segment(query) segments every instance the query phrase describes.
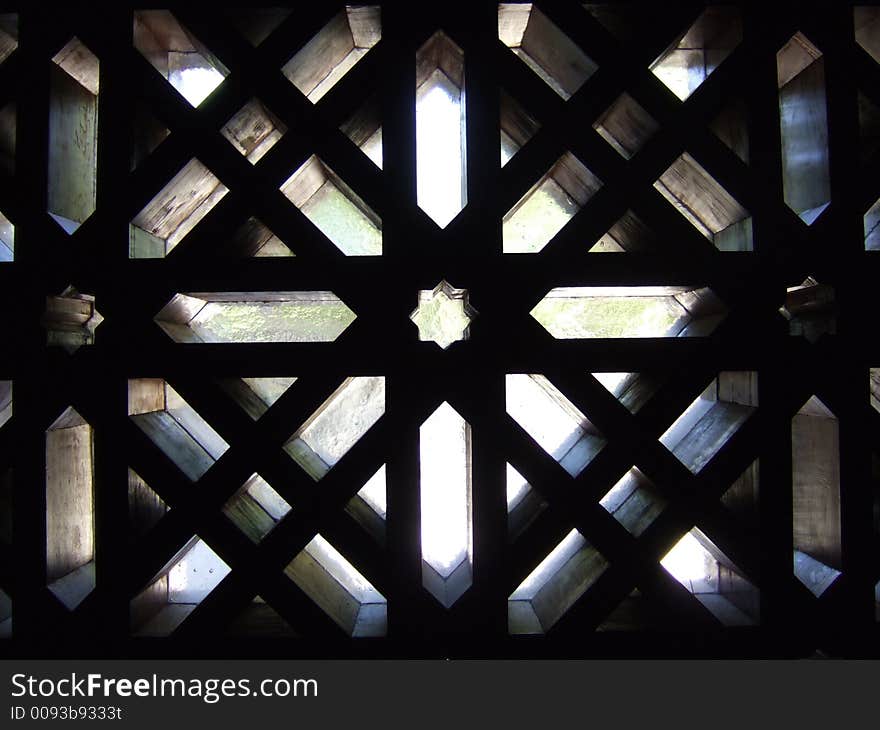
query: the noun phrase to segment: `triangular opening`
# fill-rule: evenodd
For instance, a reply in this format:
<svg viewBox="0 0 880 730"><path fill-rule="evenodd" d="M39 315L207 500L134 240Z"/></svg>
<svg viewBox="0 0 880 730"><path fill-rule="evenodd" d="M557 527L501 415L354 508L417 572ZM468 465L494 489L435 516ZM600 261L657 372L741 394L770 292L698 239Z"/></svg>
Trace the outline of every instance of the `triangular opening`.
<svg viewBox="0 0 880 730"><path fill-rule="evenodd" d="M159 522L169 509L163 499L133 470L129 468L128 473L128 492L129 514L130 537L135 538L143 537Z"/></svg>
<svg viewBox="0 0 880 730"><path fill-rule="evenodd" d="M133 142L131 166L131 170L136 169L145 159L149 157L170 134L170 130L160 121L156 117L144 103L139 101L136 106L133 124Z"/></svg>
<svg viewBox="0 0 880 730"><path fill-rule="evenodd" d="M500 89L500 127L501 147L501 165L504 166L534 135L540 127L539 122L522 107L517 100L503 89Z"/></svg>

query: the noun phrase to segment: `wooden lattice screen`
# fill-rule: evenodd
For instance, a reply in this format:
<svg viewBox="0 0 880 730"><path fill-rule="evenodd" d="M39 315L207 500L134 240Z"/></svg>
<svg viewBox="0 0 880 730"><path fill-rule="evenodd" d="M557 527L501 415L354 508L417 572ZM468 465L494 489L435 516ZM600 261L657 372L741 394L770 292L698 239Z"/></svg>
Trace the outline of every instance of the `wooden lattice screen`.
<svg viewBox="0 0 880 730"><path fill-rule="evenodd" d="M0 211L14 229L14 260L0 263L0 296L10 319L0 370L13 415L0 429L1 483L0 588L11 631L0 651L15 655L484 656L794 656L877 653L876 586L880 577L877 524L880 415L871 394L871 368L880 366L872 314L878 254L871 250L872 207L880 195L880 68L873 55L872 10L841 3L726 4L724 18L737 35L721 62L683 102L649 68L703 15L704 5L539 3L531 11L582 50L598 69L566 100L499 41L499 5L473 0L468 3L391 3L381 7L381 39L315 104L282 74L282 67L343 9L333 2L292 3L288 13L258 15L270 22L262 41L241 31L243 12L168 6L203 55L229 71L223 83L197 108L186 102L133 44L137 7L18 4L3 19L13 52L0 64L0 112L4 149ZM420 546L419 427L445 401L470 425L472 582L448 609L424 587ZM154 319L179 292L333 292L357 317L334 342L208 344L176 341ZM555 339L529 312L555 287L648 287L710 288L726 315L713 330L677 337ZM445 229L416 206L416 52L440 29L464 55L467 206ZM315 481L281 447L350 376L384 377L385 413L323 477ZM387 601L386 635L354 638L284 569L319 532ZM313 154L381 220L382 256L344 256L279 189ZM507 412L506 375L543 374L606 442L574 477ZM504 253L502 227L507 213L567 152L602 184L539 254ZM208 423L229 447L194 478L187 475L130 417L132 385L162 379ZM138 636L137 599L197 535L231 571L166 637ZM229 190L166 257L136 258L134 220L193 158ZM753 592L749 625L733 626L659 565L661 558L694 526L714 557L718 583L745 581ZM509 596L574 528L603 564L554 583L543 633L511 632ZM727 382L747 384L746 415L717 442L694 440L690 458L658 438L711 385L718 399ZM476 313L468 338L445 349L424 341L410 319L420 294L444 280L467 291ZM293 508L260 541L249 539L223 508L256 472ZM97 104L58 132L58 66L68 56L87 64L74 37L99 61ZM285 134L254 166L221 132L251 99L258 99ZM821 53L824 77L798 97L810 121L786 128L782 50L797 33L797 53ZM649 483L651 522L635 529L599 502L635 466ZM260 418L253 418L232 398L229 381L263 377L298 379ZM383 464L386 468L387 514L377 538L346 505ZM748 215L747 232L728 246L717 226L704 235L683 215L730 200ZM512 536L506 500L507 463L523 476L546 506ZM383 170L372 164L343 129L366 108L382 128ZM503 120L511 105L537 129L506 165L499 165ZM94 570L94 590L67 605L49 585L86 560ZM236 244L255 218L296 256L257 256ZM644 403L629 408L590 373L639 373ZM650 129L634 154L622 155L599 134L641 120ZM55 532L77 521L79 564L59 569ZM793 570L793 554L819 561L834 581L813 590ZM97 124L96 167L83 178L71 151ZM548 32L545 65L571 69L568 46ZM74 216L69 186L94 186L94 212ZM634 218L652 235L629 245L618 221ZM134 503L145 494L171 509L147 520ZM590 251L609 232L624 252ZM95 308L104 319L91 337L81 326ZM827 206L795 202L818 188ZM823 420L816 432L797 426L799 416ZM604 115L626 93L623 117Z"/></svg>

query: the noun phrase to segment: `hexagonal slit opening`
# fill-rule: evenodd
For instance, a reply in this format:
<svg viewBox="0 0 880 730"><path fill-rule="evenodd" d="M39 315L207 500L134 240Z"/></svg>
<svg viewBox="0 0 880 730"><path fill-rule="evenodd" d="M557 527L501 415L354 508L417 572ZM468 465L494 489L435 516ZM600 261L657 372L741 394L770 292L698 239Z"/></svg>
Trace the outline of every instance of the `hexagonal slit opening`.
<svg viewBox="0 0 880 730"><path fill-rule="evenodd" d="M0 15L0 65L15 51L18 46L18 15L14 13L4 13Z"/></svg>
<svg viewBox="0 0 880 730"><path fill-rule="evenodd" d="M794 574L815 596L820 596L838 576L842 567L840 507L840 478L839 429L837 417L818 397L812 396L800 409L791 420Z"/></svg>
<svg viewBox="0 0 880 730"><path fill-rule="evenodd" d="M346 255L354 256L382 254L381 218L328 167L313 154L281 187L281 192L339 249Z"/></svg>
<svg viewBox="0 0 880 730"><path fill-rule="evenodd" d="M268 410L296 381L297 377L270 377L268 378L224 378L217 381L218 385L255 421L264 415Z"/></svg>
<svg viewBox="0 0 880 730"><path fill-rule="evenodd" d="M130 223L129 258L162 258L172 251L180 242L219 202L229 192L220 180L197 159L191 159Z"/></svg>
<svg viewBox="0 0 880 730"><path fill-rule="evenodd" d="M379 169L383 169L383 151L381 117L381 109L378 96L374 94L340 128L351 140Z"/></svg>
<svg viewBox="0 0 880 730"><path fill-rule="evenodd" d="M130 623L132 634L147 637L163 637L172 634L197 606L230 572L229 566L202 540L196 535L172 558L143 591L130 601Z"/></svg>
<svg viewBox="0 0 880 730"><path fill-rule="evenodd" d="M14 226L8 218L0 211L0 263L10 262L14 261Z"/></svg>
<svg viewBox="0 0 880 730"><path fill-rule="evenodd" d="M540 127L538 121L531 115L509 94L502 88L500 94L500 127L501 149L501 163L502 167L531 139Z"/></svg>
<svg viewBox="0 0 880 730"><path fill-rule="evenodd" d="M507 413L523 428L540 447L556 460L570 476L575 477L588 465L605 444L606 440L594 425L543 375L507 374L506 379Z"/></svg>
<svg viewBox="0 0 880 730"><path fill-rule="evenodd" d="M89 218L96 208L99 63L98 58L77 38L72 38L54 57L50 72L48 185L47 196L48 213L66 233L72 234Z"/></svg>
<svg viewBox="0 0 880 730"><path fill-rule="evenodd" d="M658 493L653 483L637 468L633 467L613 486L599 503L607 511L633 536L638 537L647 529L665 508L667 502Z"/></svg>
<svg viewBox="0 0 880 730"><path fill-rule="evenodd" d="M829 285L821 284L813 277L807 277L801 285L787 288L784 306L778 310L789 322L789 333L793 336L802 336L814 344L823 334L836 334L836 298L834 288Z"/></svg>
<svg viewBox="0 0 880 730"><path fill-rule="evenodd" d="M416 161L418 206L439 226L444 229L465 206L467 201L466 166L466 119L464 84L464 53L445 33L438 31L418 51L416 57Z"/></svg>
<svg viewBox="0 0 880 730"><path fill-rule="evenodd" d="M783 190L785 203L808 225L812 224L830 203L830 179L826 90L824 62L821 51L798 31L777 54L780 126L782 149Z"/></svg>
<svg viewBox="0 0 880 730"><path fill-rule="evenodd" d="M721 372L661 436L659 440L668 449L693 473L699 473L721 449L756 409L758 404L757 373L749 371Z"/></svg>
<svg viewBox="0 0 880 730"><path fill-rule="evenodd" d="M128 410L130 418L165 455L192 482L197 482L230 446L164 379L133 379L128 381Z"/></svg>
<svg viewBox="0 0 880 730"><path fill-rule="evenodd" d="M72 355L80 346L94 344L96 328L103 322L103 318L96 308L95 296L80 293L70 285L59 296L50 296L46 298L46 308L42 322L43 326L47 331L47 344L51 346L60 346Z"/></svg>
<svg viewBox="0 0 880 730"><path fill-rule="evenodd" d="M451 607L472 584L473 547L471 503L471 439L470 425L445 401L420 427L420 487L421 521L422 585L446 608Z"/></svg>
<svg viewBox="0 0 880 730"><path fill-rule="evenodd" d="M384 596L337 550L318 533L285 569L285 574L347 634L353 637L383 637L387 631L387 602Z"/></svg>
<svg viewBox="0 0 880 730"><path fill-rule="evenodd" d="M708 336L718 325L726 314L726 307L711 289L682 286L634 287L564 287L553 289L529 313L556 339Z"/></svg>
<svg viewBox="0 0 880 730"><path fill-rule="evenodd" d="M68 407L46 431L46 577L49 590L72 612L95 588L94 475L93 446L93 432L91 427L74 408Z"/></svg>
<svg viewBox="0 0 880 730"><path fill-rule="evenodd" d="M229 72L219 59L166 10L139 10L134 12L134 46L146 59L192 106L197 107L221 84Z"/></svg>
<svg viewBox="0 0 880 730"><path fill-rule="evenodd" d="M535 253L542 250L601 187L602 183L572 153L565 153L554 165L548 173L531 188L503 218L503 253Z"/></svg>
<svg viewBox="0 0 880 730"><path fill-rule="evenodd" d="M517 539L548 505L542 497L509 462L506 466L506 484L508 519L508 537L512 541Z"/></svg>
<svg viewBox="0 0 880 730"><path fill-rule="evenodd" d="M256 164L281 138L287 130L286 126L269 110L257 98L252 99L221 128L221 134L252 164Z"/></svg>
<svg viewBox="0 0 880 730"><path fill-rule="evenodd" d="M382 416L385 410L385 377L364 376L347 378L343 383L311 416L293 435L284 446L284 451L316 481L320 480L360 439Z"/></svg>
<svg viewBox="0 0 880 730"><path fill-rule="evenodd" d="M661 566L689 591L721 623L726 626L754 625L759 623L760 609L760 597L758 589L743 575L742 571L697 528L692 528L661 560Z"/></svg>
<svg viewBox="0 0 880 730"><path fill-rule="evenodd" d="M627 93L623 93L615 101L599 118L593 126L597 133L623 157L629 159L638 152L647 141L660 127L646 110Z"/></svg>
<svg viewBox="0 0 880 730"><path fill-rule="evenodd" d="M313 103L317 103L381 39L381 15L379 6L346 6L327 23L313 38L282 67L281 72Z"/></svg>
<svg viewBox="0 0 880 730"><path fill-rule="evenodd" d="M259 543L292 508L260 475L255 473L245 483L225 504L222 511L252 542Z"/></svg>
<svg viewBox="0 0 880 730"><path fill-rule="evenodd" d="M684 152L653 185L669 201L682 216L721 251L751 251L753 247L751 218L748 212L701 166L688 154Z"/></svg>
<svg viewBox="0 0 880 730"><path fill-rule="evenodd" d="M498 6L498 17L499 39L562 98L567 100L579 89L596 70L597 66L567 35L536 7L531 4L503 3Z"/></svg>
<svg viewBox="0 0 880 730"><path fill-rule="evenodd" d="M543 634L549 631L573 604L592 586L605 570L608 564L604 557L574 528L563 540L524 580L508 598L508 629L511 634Z"/></svg>
<svg viewBox="0 0 880 730"><path fill-rule="evenodd" d="M742 26L739 9L730 6L714 5L706 8L693 25L650 65L650 71L682 101L686 100L731 53L742 40Z"/></svg>
<svg viewBox="0 0 880 730"><path fill-rule="evenodd" d="M188 343L333 342L357 317L333 292L209 292L176 294L156 316L155 321L174 342Z"/></svg>

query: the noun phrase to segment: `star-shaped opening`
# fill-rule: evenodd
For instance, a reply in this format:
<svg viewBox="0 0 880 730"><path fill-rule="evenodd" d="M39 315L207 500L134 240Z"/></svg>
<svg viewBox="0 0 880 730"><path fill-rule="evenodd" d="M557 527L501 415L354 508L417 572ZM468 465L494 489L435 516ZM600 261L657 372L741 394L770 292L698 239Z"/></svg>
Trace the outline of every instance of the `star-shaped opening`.
<svg viewBox="0 0 880 730"><path fill-rule="evenodd" d="M419 305L409 317L419 328L419 340L424 341L433 341L446 350L453 342L468 339L470 322L478 313L469 305L467 289L454 289L446 281L442 281L432 290L423 290L419 292Z"/></svg>

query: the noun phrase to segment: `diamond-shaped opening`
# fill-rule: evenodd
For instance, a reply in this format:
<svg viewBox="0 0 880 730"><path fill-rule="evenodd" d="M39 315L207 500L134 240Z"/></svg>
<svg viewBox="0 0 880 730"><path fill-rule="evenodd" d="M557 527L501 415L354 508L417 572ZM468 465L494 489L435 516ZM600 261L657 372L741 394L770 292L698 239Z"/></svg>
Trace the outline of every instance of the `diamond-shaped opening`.
<svg viewBox="0 0 880 730"><path fill-rule="evenodd" d="M295 638L299 636L286 620L280 616L276 610L264 600L261 596L257 595L226 627L224 632L226 636L236 637Z"/></svg>
<svg viewBox="0 0 880 730"><path fill-rule="evenodd" d="M379 169L383 169L383 151L381 117L381 109L378 96L374 95L365 102L352 117L347 120L340 128L351 140Z"/></svg>
<svg viewBox="0 0 880 730"><path fill-rule="evenodd" d="M162 379L134 379L128 381L128 412L132 420L169 459L193 482L201 478L228 448L228 443L169 385Z"/></svg>
<svg viewBox="0 0 880 730"><path fill-rule="evenodd" d="M592 460L605 444L606 440L591 422L543 375L507 374L506 379L507 413L551 456L573 477L577 476Z"/></svg>
<svg viewBox="0 0 880 730"><path fill-rule="evenodd" d="M532 137L540 129L540 124L509 94L502 88L500 94L500 127L501 149L501 165L504 166Z"/></svg>
<svg viewBox="0 0 880 730"><path fill-rule="evenodd" d="M878 199L867 212L864 217L864 225L865 249L869 251L880 251L880 199Z"/></svg>
<svg viewBox="0 0 880 730"><path fill-rule="evenodd" d="M259 419L283 394L298 379L294 377L269 377L267 378L225 378L217 381L219 386L254 420Z"/></svg>
<svg viewBox="0 0 880 730"><path fill-rule="evenodd" d="M453 342L468 339L470 322L478 313L470 306L467 290L451 287L447 282L443 281L432 290L420 290L418 297L418 306L409 317L418 327L420 341L433 341L443 349L447 349Z"/></svg>
<svg viewBox="0 0 880 730"><path fill-rule="evenodd" d="M721 449L756 409L758 404L757 373L749 371L721 372L666 431L659 439L692 473L699 473Z"/></svg>
<svg viewBox="0 0 880 730"><path fill-rule="evenodd" d="M130 623L132 633L139 636L162 637L172 634L197 606L230 572L229 566L199 537L195 535L166 565L142 592L130 601Z"/></svg>
<svg viewBox="0 0 880 730"><path fill-rule="evenodd" d="M229 191L212 172L196 159L192 159L180 170L131 222L130 230L129 253L130 258L161 258L166 256L209 212Z"/></svg>
<svg viewBox="0 0 880 730"><path fill-rule="evenodd" d="M854 7L854 15L855 37L856 41L876 62L880 63L880 8L869 6Z"/></svg>
<svg viewBox="0 0 880 730"><path fill-rule="evenodd" d="M421 517L422 579L424 587L446 608L451 607L472 584L473 548L471 502L471 476L470 425L445 401L420 427L420 483Z"/></svg>
<svg viewBox="0 0 880 730"><path fill-rule="evenodd" d="M143 101L137 101L135 109L133 123L131 170L135 170L143 161L149 157L170 134L170 130L161 122L157 118Z"/></svg>
<svg viewBox="0 0 880 730"><path fill-rule="evenodd" d="M15 51L18 45L18 15L13 13L2 13L0 16L0 65Z"/></svg>
<svg viewBox="0 0 880 730"><path fill-rule="evenodd" d="M77 38L73 38L54 56L50 74L48 184L47 197L48 213L66 233L71 234L94 213L96 205L99 69L99 59Z"/></svg>
<svg viewBox="0 0 880 730"><path fill-rule="evenodd" d="M9 639L12 635L12 601L9 595L0 588L0 639Z"/></svg>
<svg viewBox="0 0 880 730"><path fill-rule="evenodd" d="M566 100L576 92L597 69L597 65L568 36L534 5L523 3L501 3L498 9L499 38L507 46L562 98Z"/></svg>
<svg viewBox="0 0 880 730"><path fill-rule="evenodd" d="M661 560L662 567L692 593L697 600L725 626L755 625L760 621L759 590L745 577L740 569L733 563L697 528L692 528Z"/></svg>
<svg viewBox="0 0 880 730"><path fill-rule="evenodd" d="M383 415L385 410L385 377L349 377L310 417L294 434L284 447L284 451L292 458L316 481L320 480L357 442Z"/></svg>
<svg viewBox="0 0 880 730"><path fill-rule="evenodd" d="M381 219L328 167L313 154L281 187L281 192L338 248L347 255L382 255Z"/></svg>
<svg viewBox="0 0 880 730"><path fill-rule="evenodd" d="M242 225L238 227L229 239L218 247L218 255L235 258L250 257L292 257L296 255L288 245L277 236L268 227L255 217L250 217Z"/></svg>
<svg viewBox="0 0 880 730"><path fill-rule="evenodd" d="M727 309L711 289L680 286L640 286L636 287L566 287L553 289L529 313L557 339L709 336L725 316Z"/></svg>
<svg viewBox="0 0 880 730"><path fill-rule="evenodd" d="M547 174L532 187L503 218L503 253L534 253L542 250L600 188L602 184L572 153L565 153L554 165Z"/></svg>
<svg viewBox="0 0 880 730"><path fill-rule="evenodd" d="M509 462L506 466L506 478L508 521L508 534L511 541L517 539L548 505L541 496Z"/></svg>
<svg viewBox="0 0 880 730"><path fill-rule="evenodd" d="M588 250L592 253L648 252L654 250L660 245L657 237L651 229L634 213L629 209L608 231L604 236Z"/></svg>
<svg viewBox="0 0 880 730"><path fill-rule="evenodd" d="M466 155L464 75L464 52L442 32L436 32L419 50L416 57L416 131L417 199L419 207L441 228L445 228L466 205Z"/></svg>
<svg viewBox="0 0 880 730"><path fill-rule="evenodd" d="M572 530L563 540L524 580L508 598L508 627L511 634L545 634L604 572L608 564L602 555L576 530Z"/></svg>
<svg viewBox="0 0 880 730"><path fill-rule="evenodd" d="M12 262L14 259L14 226L4 214L0 211L0 263L7 262Z"/></svg>
<svg viewBox="0 0 880 730"><path fill-rule="evenodd" d="M327 23L311 40L282 67L282 72L312 103L316 103L374 46L381 40L381 15L379 6L346 6Z"/></svg>
<svg viewBox="0 0 880 730"><path fill-rule="evenodd" d="M327 614L347 634L354 637L373 637L384 636L387 631L387 600L350 562L318 533L284 570L287 576Z"/></svg>
<svg viewBox="0 0 880 730"><path fill-rule="evenodd" d="M133 470L129 467L128 472L129 537L132 542L142 537L152 530L169 510L168 506L142 478Z"/></svg>
<svg viewBox="0 0 880 730"><path fill-rule="evenodd" d="M706 8L685 33L673 42L667 50L651 64L650 69L682 102L687 99L730 54L742 40L742 24L739 10L733 6L714 5Z"/></svg>
<svg viewBox="0 0 880 730"><path fill-rule="evenodd" d="M384 546L386 533L385 524L387 508L386 467L384 463L346 505L346 512L356 521L375 539Z"/></svg>
<svg viewBox="0 0 880 730"><path fill-rule="evenodd" d="M254 46L258 46L289 17L293 10L289 8L271 7L267 8L223 8L219 10L230 24L235 28Z"/></svg>
<svg viewBox="0 0 880 730"><path fill-rule="evenodd" d="M46 308L42 323L47 332L47 345L60 346L70 353L75 352L80 346L94 344L96 328L103 322L103 318L96 308L95 297L91 295L81 294L70 285L59 296L50 296L46 298Z"/></svg>
<svg viewBox="0 0 880 730"><path fill-rule="evenodd" d="M626 530L636 537L640 536L657 518L666 506L666 502L658 493L652 483L638 468L633 467L621 478L603 498L600 503Z"/></svg>
<svg viewBox="0 0 880 730"><path fill-rule="evenodd" d="M749 214L698 162L685 152L663 174L654 184L655 188L671 203L680 214L721 251L751 251L753 247L752 234L752 222Z"/></svg>
<svg viewBox="0 0 880 730"><path fill-rule="evenodd" d="M824 60L821 51L805 36L798 31L777 54L777 62L784 201L808 225L812 224L830 203L830 184L826 90Z"/></svg>
<svg viewBox="0 0 880 730"><path fill-rule="evenodd" d="M744 101L741 97L736 97L725 105L710 125L711 129L720 140L745 163L749 164L749 139L747 121L747 109Z"/></svg>
<svg viewBox="0 0 880 730"><path fill-rule="evenodd" d="M17 133L17 106L15 102L10 102L0 109L0 171L11 177L15 171L15 164Z"/></svg>
<svg viewBox="0 0 880 730"><path fill-rule="evenodd" d="M287 130L286 126L271 113L258 99L253 98L225 124L220 133L252 164L256 164L281 138Z"/></svg>
<svg viewBox="0 0 880 730"><path fill-rule="evenodd" d="M757 526L759 518L758 507L760 477L759 463L756 459L743 473L725 492L721 498L722 504L739 518L752 525Z"/></svg>
<svg viewBox="0 0 880 730"><path fill-rule="evenodd" d="M597 380L625 407L634 415L656 394L663 382L663 376L650 373L601 372L590 373Z"/></svg>
<svg viewBox="0 0 880 730"><path fill-rule="evenodd" d="M155 321L175 342L190 343L316 342L332 342L355 320L356 316L333 292L217 292L176 294L156 316Z"/></svg>
<svg viewBox="0 0 880 730"><path fill-rule="evenodd" d="M616 150L624 158L629 159L636 154L660 127L650 114L627 93L622 93L592 126L598 134Z"/></svg>
<svg viewBox="0 0 880 730"><path fill-rule="evenodd" d="M821 595L839 574L842 566L840 491L839 427L837 418L818 397L812 396L791 420L794 566L795 575L817 596Z"/></svg>
<svg viewBox="0 0 880 730"><path fill-rule="evenodd" d="M46 574L49 590L70 610L74 610L95 587L94 476L92 427L70 406L52 424L46 431Z"/></svg>
<svg viewBox="0 0 880 730"><path fill-rule="evenodd" d="M253 543L259 543L292 508L260 475L255 473L245 483L224 505L223 512Z"/></svg>
<svg viewBox="0 0 880 730"><path fill-rule="evenodd" d="M139 10L134 12L134 46L159 73L194 107L199 106L223 81L229 72L222 62L166 10Z"/></svg>
<svg viewBox="0 0 880 730"><path fill-rule="evenodd" d="M812 277L808 277L801 285L787 288L784 306L779 311L789 322L789 333L793 336L802 336L811 342L816 342L823 334L836 334L836 308L834 288L829 285L822 284Z"/></svg>
<svg viewBox="0 0 880 730"><path fill-rule="evenodd" d="M3 380L0 383L0 429L13 417L13 381Z"/></svg>

